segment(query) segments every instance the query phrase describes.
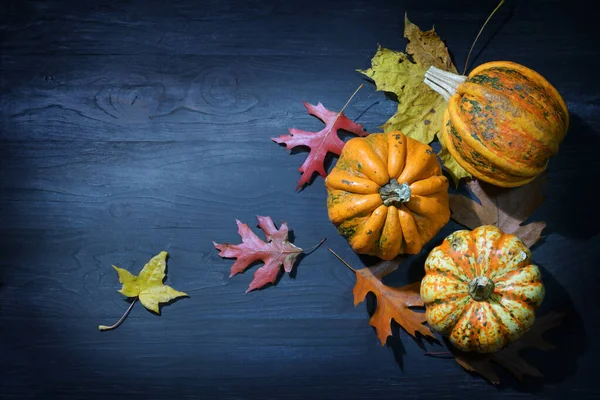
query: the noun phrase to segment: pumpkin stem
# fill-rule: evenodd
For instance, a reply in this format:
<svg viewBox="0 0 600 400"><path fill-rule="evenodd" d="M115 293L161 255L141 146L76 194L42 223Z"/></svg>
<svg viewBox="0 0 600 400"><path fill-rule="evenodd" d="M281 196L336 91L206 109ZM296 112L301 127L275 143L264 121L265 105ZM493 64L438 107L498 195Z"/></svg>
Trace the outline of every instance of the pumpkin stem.
<svg viewBox="0 0 600 400"><path fill-rule="evenodd" d="M443 96L446 101L448 101L450 97L456 93L459 85L463 83L467 78L466 76L457 74L442 70L433 66L431 66L425 73L424 83L428 85L432 89Z"/></svg>
<svg viewBox="0 0 600 400"><path fill-rule="evenodd" d="M494 285L493 281L489 278L485 276L480 276L475 278L469 282L468 287L469 293L472 298L477 301L484 301L488 299L491 295L494 290Z"/></svg>
<svg viewBox="0 0 600 400"><path fill-rule="evenodd" d="M406 183L399 184L396 179L392 179L390 182L379 189L379 193L385 206L389 206L393 205L398 207L405 203L409 201L411 197L411 191L410 186Z"/></svg>

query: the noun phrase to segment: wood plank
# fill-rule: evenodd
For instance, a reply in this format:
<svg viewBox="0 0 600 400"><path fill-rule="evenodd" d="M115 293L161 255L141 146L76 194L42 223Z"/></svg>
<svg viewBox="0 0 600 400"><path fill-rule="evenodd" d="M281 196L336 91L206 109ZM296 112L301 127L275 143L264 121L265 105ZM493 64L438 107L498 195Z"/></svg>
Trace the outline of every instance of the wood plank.
<svg viewBox="0 0 600 400"><path fill-rule="evenodd" d="M229 140L246 142L264 140L284 134L292 127L321 130L322 123L307 113L302 100L315 104L321 100L329 109L340 109L358 86L367 81L354 69L365 67L358 59L288 58L244 58L241 64L231 57L198 57L180 58L158 57L86 57L61 57L41 72L32 67L22 70L29 57L12 57L7 59L4 75L10 83L10 90L0 100L3 124L0 140L20 141L24 140L187 141ZM375 93L373 84L368 84L346 110L346 115L374 131L394 113L397 103L385 99L383 93ZM53 78L38 79L40 73ZM324 86L327 90L314 90Z"/></svg>
<svg viewBox="0 0 600 400"><path fill-rule="evenodd" d="M52 1L41 4L25 3L14 0L4 18L6 36L2 44L3 53L63 56L71 54L86 54L97 55L118 54L253 55L321 55L334 57L351 53L368 53L378 42L387 47L396 45L401 38L404 11L408 12L411 19L425 30L435 23L436 30L449 40L450 48L464 56L485 18L496 4L481 2L455 3L411 1L400 2L383 0L346 2L337 0L329 2L326 8L318 1L295 2L251 0L212 1L202 6L185 0L149 0L106 4L73 1ZM594 34L587 27L593 23L592 15L579 12L587 3L575 0L567 7L557 1L516 1L506 5L493 22L487 34L507 16L511 17L491 45L491 54L497 54L496 49L512 52L510 58L551 52L558 57L569 57L579 54L593 55ZM585 44L574 48L573 42ZM563 34L569 32L567 40Z"/></svg>
<svg viewBox="0 0 600 400"><path fill-rule="evenodd" d="M231 319L201 320L203 330L181 318L156 324L156 317L139 329L134 311L133 318L116 331L100 333L95 330L96 321L85 317L78 320L63 321L59 327L51 320L39 321L35 319L20 321L23 327L43 329L44 335L39 340L25 342L17 335L9 335L21 356L15 363L6 386L4 394L30 394L74 397L84 392L87 398L100 398L111 393L138 399L152 393L152 398L171 398L173 393L190 398L253 398L269 396L294 399L309 395L331 398L346 387L352 387L356 394L343 398L359 398L363 396L418 395L419 389L414 383L434 376L426 371L420 378L415 372L431 363L431 359L421 356L417 345L406 344L411 353L405 360L412 366L402 373L389 349L363 335L364 325L358 321L336 320L317 325L313 320L261 320ZM434 360L439 374L431 388L431 393L443 393L452 380L461 372L458 366L445 360ZM62 372L78 370L77 382ZM356 368L354 361L358 357L365 363L363 368ZM35 352L40 345L48 349L44 355ZM468 387L470 382L463 379L459 386ZM123 346L134 342L135 346ZM376 361L384 357L386 362Z"/></svg>
<svg viewBox="0 0 600 400"><path fill-rule="evenodd" d="M308 115L302 101L314 104L320 101L330 109L339 110L361 82L366 84L345 111L346 115L360 123L370 132L381 131L380 126L396 112L397 102L386 98L367 78L355 70L370 67L369 57L376 51L374 45L368 52L340 57L259 57L201 56L177 57L144 55L140 56L69 56L52 58L40 68L31 56L3 56L3 94L0 100L0 117L4 123L0 135L0 141L50 140L55 141L91 140L114 141L199 141L226 140L243 142L265 140L287 133L288 128L297 127L309 130L319 130L323 126L317 119ZM593 71L587 66L588 55L570 57L567 61L568 74L548 67L550 55L534 54L515 60L538 70L563 93L571 112L585 119L599 121L597 95L592 89L600 87L593 79Z"/></svg>

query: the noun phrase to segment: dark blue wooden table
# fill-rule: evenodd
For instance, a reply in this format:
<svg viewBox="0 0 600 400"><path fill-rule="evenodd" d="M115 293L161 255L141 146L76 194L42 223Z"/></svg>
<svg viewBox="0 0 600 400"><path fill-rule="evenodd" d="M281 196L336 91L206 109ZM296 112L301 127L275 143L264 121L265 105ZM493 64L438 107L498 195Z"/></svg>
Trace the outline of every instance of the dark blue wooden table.
<svg viewBox="0 0 600 400"><path fill-rule="evenodd" d="M323 124L306 113L302 100L338 111L361 83L366 83L345 113L374 133L394 112L397 105L355 71L368 67L378 45L402 51L404 13L424 30L434 25L446 42L460 71L473 38L497 1L297 1L244 0L16 1L1 2L0 188L0 399L320 399L494 398L536 396L543 398L587 398L600 396L596 378L600 253L598 199L600 135L599 35L592 1L508 1L492 20L475 49L474 65L493 60L512 60L538 70L563 94L571 113L571 127L558 155L549 164L546 200L532 218L548 222L544 239L533 248L534 259L542 268L548 294L538 315L561 309L568 313L564 325L545 336L558 347L553 352L528 351L524 357L544 373L545 379L527 379L522 384L500 370L505 383L498 388L465 371L451 359L424 357L424 351L443 351L444 347L416 342L399 328L383 347L368 323L367 305L352 306L353 274L325 249L330 246L358 269L373 261L355 255L327 218L323 180L319 177L301 192L294 191L305 152L291 154L270 140L293 127L317 131ZM220 258L211 241L238 243L235 218L249 224L257 234L256 215L270 215L277 225L287 220L298 246L310 247L326 236L327 244L301 260L291 277L286 274L273 287L245 294L255 268L229 279L230 260ZM114 331L101 333L96 326L115 322L128 306L112 264L138 272L146 261L163 249L170 253L167 283L190 295L164 308L158 317L137 304L124 324ZM387 281L393 285L405 285L422 277L422 255L402 265ZM450 221L424 252L460 226Z"/></svg>

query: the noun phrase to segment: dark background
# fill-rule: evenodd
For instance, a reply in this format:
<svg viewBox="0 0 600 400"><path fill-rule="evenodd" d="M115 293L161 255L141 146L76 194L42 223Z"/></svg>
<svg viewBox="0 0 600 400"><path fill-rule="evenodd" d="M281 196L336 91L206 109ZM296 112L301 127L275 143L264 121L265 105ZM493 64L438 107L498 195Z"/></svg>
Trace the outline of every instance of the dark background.
<svg viewBox="0 0 600 400"><path fill-rule="evenodd" d="M306 151L290 153L270 140L292 127L318 131L323 124L306 113L302 100L339 110L359 84L366 83L345 113L374 133L394 112L397 105L354 70L368 68L378 45L399 50L406 46L402 34L404 13L424 30L434 26L447 44L461 72L471 41L497 1L241 1L144 0L96 2L92 1L2 1L1 33L0 232L0 396L3 400L27 398L56 399L214 399L303 398L378 399L463 397L486 398L521 397L536 393L540 398L599 397L595 367L597 354L599 253L598 185L600 134L599 36L593 1L508 1L490 23L476 47L472 66L493 60L511 60L533 68L553 83L564 97L571 112L571 126L559 152L549 166L546 200L532 218L547 221L546 237L533 248L534 259L542 267L548 295L537 315L560 309L569 313L563 325L545 336L558 347L551 352L527 351L523 356L545 374L545 379L527 379L522 385L500 370L505 383L498 388L463 370L451 359L425 357L423 351L444 351L444 347L425 343L425 350L401 329L382 347L368 321L367 305L352 306L353 274L326 250L331 246L357 269L373 261L355 255L327 219L323 180L319 176L304 191L294 192ZM298 246L308 248L326 236L326 244L300 261L291 279L286 273L274 287L244 294L256 268L228 279L232 259L221 259L210 241L238 243L235 218L249 224L257 234L256 215L270 215L277 225L287 220ZM137 304L123 326L101 334L97 324L113 324L128 307L112 263L137 274L147 260L163 249L171 253L166 283L191 295L166 307L158 317ZM420 279L425 253L459 226L450 222L422 253L403 265L387 281L394 286Z"/></svg>

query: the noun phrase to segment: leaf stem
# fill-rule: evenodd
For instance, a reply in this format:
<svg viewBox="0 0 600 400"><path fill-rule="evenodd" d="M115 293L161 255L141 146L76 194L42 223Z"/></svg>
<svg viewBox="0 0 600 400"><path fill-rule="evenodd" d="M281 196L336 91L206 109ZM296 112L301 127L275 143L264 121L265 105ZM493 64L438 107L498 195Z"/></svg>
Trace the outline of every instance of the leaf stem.
<svg viewBox="0 0 600 400"><path fill-rule="evenodd" d="M468 54L462 75L465 75L468 66L468 62L471 54L476 43L479 37L487 24L492 17L503 4L505 0L501 0L499 3L489 16L482 26L473 42Z"/></svg>
<svg viewBox="0 0 600 400"><path fill-rule="evenodd" d="M351 266L340 256L330 248L327 249L333 254L345 265L352 271L356 273L356 270Z"/></svg>
<svg viewBox="0 0 600 400"><path fill-rule="evenodd" d="M319 243L307 249L303 250L303 253L307 253L306 254L310 253L310 252L315 250L322 244L323 244L326 239L327 238L323 238Z"/></svg>
<svg viewBox="0 0 600 400"><path fill-rule="evenodd" d="M364 85L365 84L361 84L350 97L347 102L343 107L338 114L338 117L342 114L345 109L349 104L353 98ZM503 1L505 0L501 0Z"/></svg>
<svg viewBox="0 0 600 400"><path fill-rule="evenodd" d="M437 357L442 356L452 355L452 357L442 357L445 358L455 358L452 352L448 351L444 352L425 352L424 355L427 356Z"/></svg>
<svg viewBox="0 0 600 400"><path fill-rule="evenodd" d="M125 319L130 312L134 305L138 299L136 296L128 308L122 316L115 324L111 326L99 325L98 328L101 331L111 330L117 328Z"/></svg>

